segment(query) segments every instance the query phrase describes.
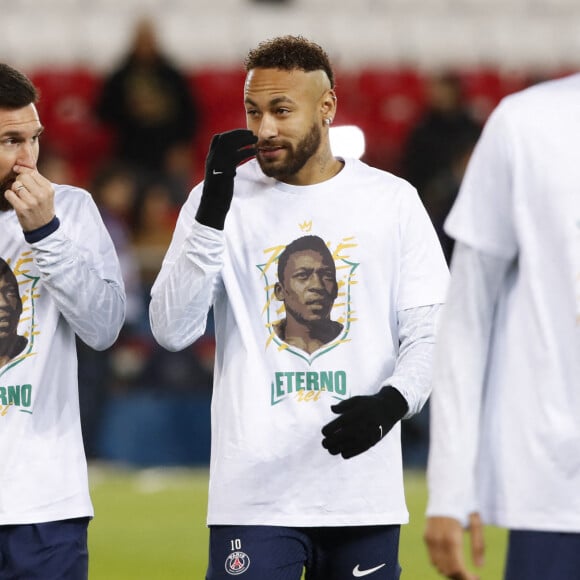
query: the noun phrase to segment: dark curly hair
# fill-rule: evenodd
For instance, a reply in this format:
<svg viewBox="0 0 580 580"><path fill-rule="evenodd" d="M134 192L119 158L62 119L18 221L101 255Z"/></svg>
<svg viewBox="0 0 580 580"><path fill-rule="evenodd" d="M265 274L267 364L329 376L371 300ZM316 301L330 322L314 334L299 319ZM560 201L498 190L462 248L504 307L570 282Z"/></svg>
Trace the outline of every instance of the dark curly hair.
<svg viewBox="0 0 580 580"><path fill-rule="evenodd" d="M334 74L328 55L319 45L300 36L286 35L261 42L257 47L249 52L244 62L246 72L256 68L273 68L291 71L297 69L307 72L322 70L327 74L332 89L335 85Z"/></svg>
<svg viewBox="0 0 580 580"><path fill-rule="evenodd" d="M291 255L295 253L310 250L317 252L322 256L324 262L334 270L334 274L336 277L336 269L334 260L331 252L323 239L315 235L307 235L296 239L287 245L278 258L277 272L280 283L283 284L284 280L284 275L287 264Z"/></svg>
<svg viewBox="0 0 580 580"><path fill-rule="evenodd" d="M0 108L9 109L20 109L38 101L39 97L38 91L27 76L6 64L0 62Z"/></svg>

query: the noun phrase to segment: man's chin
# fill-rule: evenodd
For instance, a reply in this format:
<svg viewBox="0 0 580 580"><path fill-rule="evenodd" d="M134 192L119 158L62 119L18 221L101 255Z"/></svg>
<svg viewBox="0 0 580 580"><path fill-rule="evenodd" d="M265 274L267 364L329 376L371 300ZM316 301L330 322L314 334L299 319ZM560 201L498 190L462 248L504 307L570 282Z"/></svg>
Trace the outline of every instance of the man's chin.
<svg viewBox="0 0 580 580"><path fill-rule="evenodd" d="M276 163L272 162L266 162L260 159L258 161L263 173L268 177L276 179L280 176L280 168Z"/></svg>

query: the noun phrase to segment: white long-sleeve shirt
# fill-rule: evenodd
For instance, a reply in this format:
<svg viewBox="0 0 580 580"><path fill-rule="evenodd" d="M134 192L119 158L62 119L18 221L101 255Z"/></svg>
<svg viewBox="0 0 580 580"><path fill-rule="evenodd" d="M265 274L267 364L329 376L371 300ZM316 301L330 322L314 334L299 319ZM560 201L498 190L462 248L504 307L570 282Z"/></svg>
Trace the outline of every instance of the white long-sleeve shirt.
<svg viewBox="0 0 580 580"><path fill-rule="evenodd" d="M112 345L124 321L125 294L119 265L112 242L92 198L85 190L55 184L55 210L60 222L59 228L47 237L30 245L26 242L14 211L0 213L0 256L7 262L16 278L23 308L18 327L18 334L27 340L24 349L0 368L0 440L2 451L0 466L0 525L44 522L93 515L89 493L79 413L75 334L94 349L104 349Z"/></svg>

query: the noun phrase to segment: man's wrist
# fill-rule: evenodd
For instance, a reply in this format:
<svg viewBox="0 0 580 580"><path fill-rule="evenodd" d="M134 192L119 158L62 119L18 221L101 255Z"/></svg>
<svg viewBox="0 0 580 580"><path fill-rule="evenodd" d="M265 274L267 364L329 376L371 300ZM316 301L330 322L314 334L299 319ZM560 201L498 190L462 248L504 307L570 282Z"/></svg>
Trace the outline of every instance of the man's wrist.
<svg viewBox="0 0 580 580"><path fill-rule="evenodd" d="M386 385L379 391L378 396L384 403L390 419L395 422L403 418L408 413L409 406L403 395L394 387L390 385Z"/></svg>
<svg viewBox="0 0 580 580"><path fill-rule="evenodd" d="M56 214L48 223L36 229L24 232L25 241L29 243L34 243L39 241L45 238L55 232L60 226L60 222Z"/></svg>

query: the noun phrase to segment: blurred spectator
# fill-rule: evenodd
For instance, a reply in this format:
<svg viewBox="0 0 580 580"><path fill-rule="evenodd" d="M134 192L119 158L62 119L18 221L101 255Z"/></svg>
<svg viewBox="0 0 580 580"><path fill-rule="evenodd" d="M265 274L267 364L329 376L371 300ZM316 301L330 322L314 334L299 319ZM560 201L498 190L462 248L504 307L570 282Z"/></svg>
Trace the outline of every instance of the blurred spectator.
<svg viewBox="0 0 580 580"><path fill-rule="evenodd" d="M136 25L133 40L127 55L118 67L104 80L102 90L96 105L96 112L100 120L114 129L116 140L116 154L119 159L130 164L140 171L166 172L169 156L176 156L180 151L192 157L193 138L198 126L198 112L188 79L170 60L163 52L159 45L154 25L148 18L142 18Z"/></svg>
<svg viewBox="0 0 580 580"><path fill-rule="evenodd" d="M421 195L424 204L438 235L447 263L450 263L455 241L444 232L444 222L456 198L469 160L477 139L477 134L466 132L466 134L460 137L453 148L448 166L443 168L425 187Z"/></svg>
<svg viewBox="0 0 580 580"><path fill-rule="evenodd" d="M450 73L431 76L428 82L427 92L428 104L425 112L415 127L410 131L403 154L402 167L403 176L417 188L422 198L425 190L431 187L432 181L449 172L458 155L458 151L463 150L466 142L473 142L481 133L481 124L471 112L464 100L460 77Z"/></svg>
<svg viewBox="0 0 580 580"><path fill-rule="evenodd" d="M116 248L121 266L127 295L126 312L126 324L133 325L138 324L145 311L142 285L135 252L132 246L132 232L134 216L138 192L138 183L135 175L128 166L117 163L112 163L100 169L94 177L91 191Z"/></svg>
<svg viewBox="0 0 580 580"><path fill-rule="evenodd" d="M137 184L131 171L122 165L113 164L98 171L93 180L91 190L95 201L117 252L126 289L126 316L124 326L115 345L109 349L102 351L95 351L85 346L81 341L77 339L79 387L79 399L83 437L87 456L91 459L98 457L98 441L103 419L103 413L111 393L122 378L117 376L116 353L122 349L140 323L146 312L141 283L135 257L130 242L130 222L136 197Z"/></svg>
<svg viewBox="0 0 580 580"><path fill-rule="evenodd" d="M446 235L443 229L443 223L457 195L467 162L481 131L481 124L465 102L460 78L455 74L445 73L431 76L428 80L426 109L419 121L411 130L407 139L402 159L402 173L417 189L435 228L448 264L453 250L453 240ZM422 411L409 420L402 423L402 438L406 464L425 465L427 457L429 430L429 406L427 402Z"/></svg>
<svg viewBox="0 0 580 580"><path fill-rule="evenodd" d="M146 182L141 189L136 207L133 232L133 245L141 276L147 295L151 286L161 267L162 262L172 237L177 217L177 210L173 200L173 192L166 179L159 179Z"/></svg>
<svg viewBox="0 0 580 580"><path fill-rule="evenodd" d="M49 148L44 148L39 157L38 163L38 167L42 174L53 183L68 183L80 186L75 179L74 172L70 162L66 157Z"/></svg>

